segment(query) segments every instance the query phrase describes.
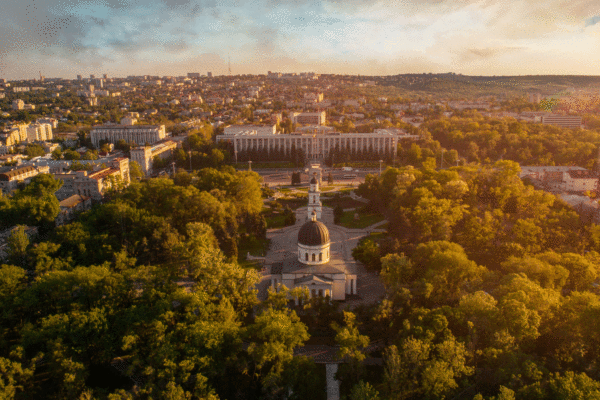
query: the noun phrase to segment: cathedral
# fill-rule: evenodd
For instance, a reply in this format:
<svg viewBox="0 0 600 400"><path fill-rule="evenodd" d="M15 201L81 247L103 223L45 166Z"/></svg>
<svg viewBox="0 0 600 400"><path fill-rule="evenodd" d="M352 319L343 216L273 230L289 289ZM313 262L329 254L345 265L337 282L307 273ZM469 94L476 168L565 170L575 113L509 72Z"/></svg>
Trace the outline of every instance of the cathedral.
<svg viewBox="0 0 600 400"><path fill-rule="evenodd" d="M355 262L346 262L340 254L343 248L340 239L335 245L338 252L332 252L332 243L329 230L325 224L319 220L322 216L322 206L317 178L313 177L310 183L308 203L308 219L300 228L297 237L297 255L289 254L280 262L271 264L271 284L275 289L280 283L290 289L297 287L307 287L311 297L329 297L333 300L346 300L346 295L357 294L357 270Z"/></svg>

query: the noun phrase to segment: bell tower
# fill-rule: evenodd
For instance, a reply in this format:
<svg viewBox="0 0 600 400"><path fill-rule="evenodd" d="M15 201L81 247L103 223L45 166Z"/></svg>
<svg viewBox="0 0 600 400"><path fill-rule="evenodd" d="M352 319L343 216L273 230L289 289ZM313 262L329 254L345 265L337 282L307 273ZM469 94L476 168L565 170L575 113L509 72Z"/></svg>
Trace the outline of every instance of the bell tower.
<svg viewBox="0 0 600 400"><path fill-rule="evenodd" d="M311 216L314 211L317 219L321 219L322 211L322 204L320 200L320 194L319 185L315 172L310 182L310 187L308 193L308 205L307 216Z"/></svg>

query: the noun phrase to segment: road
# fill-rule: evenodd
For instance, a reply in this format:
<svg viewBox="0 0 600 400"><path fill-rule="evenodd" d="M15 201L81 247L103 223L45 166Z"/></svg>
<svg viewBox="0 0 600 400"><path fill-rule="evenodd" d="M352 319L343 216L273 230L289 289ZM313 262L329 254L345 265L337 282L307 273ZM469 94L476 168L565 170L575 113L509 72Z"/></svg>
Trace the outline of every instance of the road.
<svg viewBox="0 0 600 400"><path fill-rule="evenodd" d="M363 183L367 174L379 174L379 169L363 169L356 172L344 171L340 169L330 170L332 169L324 169L322 176L322 186L327 185L327 178L329 173L331 172L334 180L334 184L352 184L355 186L361 183ZM263 177L264 182L272 186L291 185L291 173L298 171L295 169L281 169L277 170L271 169L262 169L252 170ZM301 185L307 186L311 178L309 174L301 170ZM344 178L344 175L356 175L356 178Z"/></svg>

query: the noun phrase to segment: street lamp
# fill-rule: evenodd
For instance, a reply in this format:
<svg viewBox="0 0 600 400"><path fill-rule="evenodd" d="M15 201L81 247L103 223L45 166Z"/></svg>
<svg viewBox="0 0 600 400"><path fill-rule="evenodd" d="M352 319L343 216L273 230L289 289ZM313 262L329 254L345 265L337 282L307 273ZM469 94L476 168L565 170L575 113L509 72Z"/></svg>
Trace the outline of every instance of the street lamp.
<svg viewBox="0 0 600 400"><path fill-rule="evenodd" d="M379 165L380 163L379 170L379 176L381 176L381 172L383 160L379 160Z"/></svg>
<svg viewBox="0 0 600 400"><path fill-rule="evenodd" d="M249 171L251 171L251 167L252 161L249 160L248 162L249 166Z"/></svg>

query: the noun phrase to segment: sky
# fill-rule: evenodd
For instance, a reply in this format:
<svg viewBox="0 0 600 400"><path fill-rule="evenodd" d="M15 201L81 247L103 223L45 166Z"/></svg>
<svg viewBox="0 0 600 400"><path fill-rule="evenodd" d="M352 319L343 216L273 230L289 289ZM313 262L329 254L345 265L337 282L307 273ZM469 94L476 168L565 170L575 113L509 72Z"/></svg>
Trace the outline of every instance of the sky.
<svg viewBox="0 0 600 400"><path fill-rule="evenodd" d="M467 75L526 75L567 74L600 75L600 1L562 0L482 0L407 0L399 1L347 0L341 1L309 0L152 0L3 0L0 9L0 79L31 79L41 74L47 77L75 78L77 74L120 76L148 74L178 76L191 72L227 74L230 59L232 74L264 74L268 71L374 75L393 75L407 73L461 73Z"/></svg>

